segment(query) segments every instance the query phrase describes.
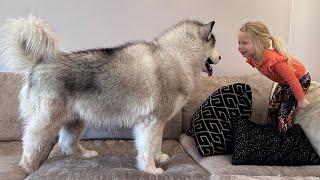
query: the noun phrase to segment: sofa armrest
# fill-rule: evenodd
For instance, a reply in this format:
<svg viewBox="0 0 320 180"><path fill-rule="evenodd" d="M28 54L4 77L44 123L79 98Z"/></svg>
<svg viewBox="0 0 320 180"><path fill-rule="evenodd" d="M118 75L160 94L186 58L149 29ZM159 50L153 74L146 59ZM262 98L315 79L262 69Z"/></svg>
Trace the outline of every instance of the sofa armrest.
<svg viewBox="0 0 320 180"><path fill-rule="evenodd" d="M305 109L304 110L298 109L294 120L295 123L299 123L303 129L310 142L319 156L320 156L320 83L312 81L311 85L306 95L306 98L310 101L310 105Z"/></svg>

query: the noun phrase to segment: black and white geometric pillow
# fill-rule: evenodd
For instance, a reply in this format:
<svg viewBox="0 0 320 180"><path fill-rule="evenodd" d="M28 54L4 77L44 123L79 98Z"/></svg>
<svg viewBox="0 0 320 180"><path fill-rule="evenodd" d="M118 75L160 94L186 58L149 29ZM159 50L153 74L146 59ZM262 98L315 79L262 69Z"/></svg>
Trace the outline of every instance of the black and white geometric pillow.
<svg viewBox="0 0 320 180"><path fill-rule="evenodd" d="M187 132L187 135L194 137L196 143L196 147L200 154L204 156L209 156L213 155L231 153L232 151L233 145L232 128L230 123L229 118L238 117L240 116L250 118L252 112L251 108L252 102L252 94L250 86L246 84L238 83L224 86L216 91L208 97L192 116L191 125Z"/></svg>

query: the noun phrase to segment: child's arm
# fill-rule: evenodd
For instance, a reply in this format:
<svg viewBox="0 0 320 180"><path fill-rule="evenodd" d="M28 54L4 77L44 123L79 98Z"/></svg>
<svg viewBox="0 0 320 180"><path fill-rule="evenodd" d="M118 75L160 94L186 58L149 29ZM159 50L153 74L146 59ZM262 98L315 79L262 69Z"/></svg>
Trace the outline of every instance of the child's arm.
<svg viewBox="0 0 320 180"><path fill-rule="evenodd" d="M304 97L304 93L298 79L296 77L294 73L285 61L283 61L278 63L273 66L274 71L285 80L290 87L296 98L298 102L298 107L303 108L305 108L309 103L309 101Z"/></svg>
<svg viewBox="0 0 320 180"><path fill-rule="evenodd" d="M298 102L298 107L303 108L305 108L311 103L305 98L299 101Z"/></svg>

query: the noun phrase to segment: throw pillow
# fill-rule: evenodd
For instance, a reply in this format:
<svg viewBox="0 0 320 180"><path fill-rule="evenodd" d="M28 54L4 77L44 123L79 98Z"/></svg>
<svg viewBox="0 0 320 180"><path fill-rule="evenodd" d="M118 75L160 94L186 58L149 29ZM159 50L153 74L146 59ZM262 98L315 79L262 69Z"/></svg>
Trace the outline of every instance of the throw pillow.
<svg viewBox="0 0 320 180"><path fill-rule="evenodd" d="M277 127L274 125L259 125L252 122L247 118L231 118L230 120L233 128L234 146L234 151L232 157L232 164L237 165L270 165L287 166L310 165L316 165L320 164L320 159L307 138L303 130L299 124L295 124L285 132L279 132Z"/></svg>
<svg viewBox="0 0 320 180"><path fill-rule="evenodd" d="M219 154L224 154L232 152L233 142L231 129L231 125L229 119L230 117L234 117L243 116L249 118L251 117L251 113L252 95L250 86L246 84L240 83L228 85L217 90L209 96L197 110L192 117L191 125L187 132L187 135L194 137L196 143L196 147L200 154L204 156L209 156Z"/></svg>

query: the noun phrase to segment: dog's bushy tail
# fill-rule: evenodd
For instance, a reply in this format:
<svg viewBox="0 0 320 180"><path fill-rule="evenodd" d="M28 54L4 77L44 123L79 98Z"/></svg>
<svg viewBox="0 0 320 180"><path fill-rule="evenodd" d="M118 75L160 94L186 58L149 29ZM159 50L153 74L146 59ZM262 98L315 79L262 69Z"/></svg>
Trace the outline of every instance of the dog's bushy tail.
<svg viewBox="0 0 320 180"><path fill-rule="evenodd" d="M52 32L47 24L40 19L32 16L25 19L21 18L15 19L9 19L3 26L0 30L1 34L1 52L5 62L8 66L13 68L20 73L24 74L24 73L28 74L34 65L41 62L44 58L48 59L53 58L57 55L57 44Z"/></svg>

